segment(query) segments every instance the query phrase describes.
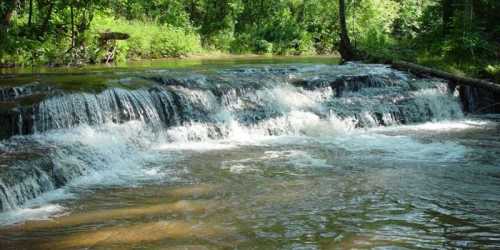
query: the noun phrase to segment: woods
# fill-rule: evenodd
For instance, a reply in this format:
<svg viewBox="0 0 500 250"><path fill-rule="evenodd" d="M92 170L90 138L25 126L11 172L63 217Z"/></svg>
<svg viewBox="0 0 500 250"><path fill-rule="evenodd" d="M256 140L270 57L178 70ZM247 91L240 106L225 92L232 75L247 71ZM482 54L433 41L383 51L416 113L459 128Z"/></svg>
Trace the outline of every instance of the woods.
<svg viewBox="0 0 500 250"><path fill-rule="evenodd" d="M107 54L107 48L100 47L100 34L107 32L120 32L130 34L130 39L117 42L115 62L128 60L187 56L191 54L203 54L222 53L243 54L247 53L284 55L341 54L346 58L352 58L353 51L362 51L368 54L406 60L439 68L455 73L487 78L498 81L500 68L498 61L500 29L498 22L500 2L491 0L472 1L468 0L279 0L260 1L240 0L160 0L156 1L130 0L109 1L97 0L84 1L80 0L9 0L0 2L1 31L0 62L3 66L54 65L66 65L102 62Z"/></svg>
<svg viewBox="0 0 500 250"><path fill-rule="evenodd" d="M500 0L0 0L0 250L13 249L178 249L500 249L500 15Z"/></svg>

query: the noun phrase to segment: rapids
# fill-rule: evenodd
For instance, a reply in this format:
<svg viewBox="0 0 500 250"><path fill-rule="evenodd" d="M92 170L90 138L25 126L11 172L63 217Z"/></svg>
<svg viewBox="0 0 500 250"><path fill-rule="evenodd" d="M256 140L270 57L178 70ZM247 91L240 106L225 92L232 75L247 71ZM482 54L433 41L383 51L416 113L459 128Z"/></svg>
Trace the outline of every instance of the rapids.
<svg viewBox="0 0 500 250"><path fill-rule="evenodd" d="M253 65L224 67L213 70L148 69L129 72L103 72L107 84L96 89L71 89L52 83L38 82L0 89L0 100L16 107L0 113L4 139L0 143L0 249L30 249L30 243L41 248L118 248L140 246L151 248L166 245L201 249L224 248L281 248L292 249L399 247L404 248L495 248L500 246L500 182L500 137L497 117L467 117L457 91L441 79L424 79L380 65L350 63L345 65L307 64Z"/></svg>

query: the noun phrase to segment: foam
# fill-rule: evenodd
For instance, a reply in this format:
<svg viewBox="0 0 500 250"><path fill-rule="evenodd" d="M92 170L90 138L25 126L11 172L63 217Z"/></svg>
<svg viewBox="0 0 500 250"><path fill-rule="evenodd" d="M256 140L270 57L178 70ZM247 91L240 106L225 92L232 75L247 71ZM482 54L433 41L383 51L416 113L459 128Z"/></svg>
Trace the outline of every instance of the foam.
<svg viewBox="0 0 500 250"><path fill-rule="evenodd" d="M258 170L253 167L247 165L237 164L228 167L229 171L234 174L241 174L253 172L257 172Z"/></svg>
<svg viewBox="0 0 500 250"><path fill-rule="evenodd" d="M236 148L239 146L234 144L224 143L215 141L213 142L199 142L177 143L168 143L160 145L154 148L155 150L164 151L175 151L179 150L198 151L204 151L223 150L227 150Z"/></svg>
<svg viewBox="0 0 500 250"><path fill-rule="evenodd" d="M0 214L2 218L7 218L2 224L17 223L38 218L45 219L63 208L55 203L59 201L70 198L75 198L79 197L73 190L77 191L83 188L95 188L101 186L138 186L145 182L170 180L175 179L176 175L175 171L167 170L163 167L158 167L158 162L174 162L176 158L172 155L155 151L149 149L163 141L154 132L145 128L138 122L129 122L119 125L110 123L97 127L82 126L69 129L64 129L36 135L29 137L34 140L43 148L47 147L54 148L49 155L54 163L54 171L59 171L68 181L62 188L51 190L55 185L51 183L43 188L50 190L20 206L11 207L9 211ZM42 187L33 184L33 187L42 189Z"/></svg>
<svg viewBox="0 0 500 250"><path fill-rule="evenodd" d="M418 131L438 131L436 132L457 131L471 129L481 129L487 126L493 125L493 123L489 121L475 120L461 120L457 121L450 121L430 122L419 124L402 126L386 127L380 127L375 130L382 131L393 131L402 130L409 131L407 130Z"/></svg>
<svg viewBox="0 0 500 250"><path fill-rule="evenodd" d="M10 225L19 223L30 220L47 220L55 216L59 215L63 215L66 210L66 208L60 205L56 204L47 204L39 207L29 208L21 208L2 213L0 215L0 225Z"/></svg>
<svg viewBox="0 0 500 250"><path fill-rule="evenodd" d="M465 156L468 151L466 147L454 142L423 142L409 136L393 135L388 135L373 133L361 133L359 134L352 134L348 136L342 136L338 137L334 140L322 139L322 143L327 146L334 146L354 153L359 157L382 159L390 161L413 161L442 162L459 161L464 160Z"/></svg>

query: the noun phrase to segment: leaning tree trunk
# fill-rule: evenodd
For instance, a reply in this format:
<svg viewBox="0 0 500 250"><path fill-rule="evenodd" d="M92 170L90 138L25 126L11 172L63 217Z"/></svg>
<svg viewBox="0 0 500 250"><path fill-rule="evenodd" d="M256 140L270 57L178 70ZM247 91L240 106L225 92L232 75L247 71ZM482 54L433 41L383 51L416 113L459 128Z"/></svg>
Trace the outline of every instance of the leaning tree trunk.
<svg viewBox="0 0 500 250"><path fill-rule="evenodd" d="M408 62L402 61L389 61L385 63L391 64L391 66L399 70L409 71L417 75L429 76L433 76L445 79L455 84L460 85L464 85L486 90L492 93L500 94L500 84L499 84L485 80L466 77L451 74L447 72L435 69L430 68L420 65Z"/></svg>
<svg viewBox="0 0 500 250"><path fill-rule="evenodd" d="M347 26L346 21L346 15L345 0L339 0L339 10L340 32L340 39L341 37L339 51L343 60L347 61L355 59L355 54L349 38Z"/></svg>

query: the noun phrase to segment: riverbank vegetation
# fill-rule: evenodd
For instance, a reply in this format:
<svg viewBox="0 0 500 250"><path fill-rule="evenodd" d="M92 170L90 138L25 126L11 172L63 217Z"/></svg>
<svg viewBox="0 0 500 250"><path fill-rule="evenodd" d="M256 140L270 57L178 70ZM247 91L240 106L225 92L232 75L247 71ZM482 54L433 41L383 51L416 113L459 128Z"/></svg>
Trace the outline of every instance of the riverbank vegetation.
<svg viewBox="0 0 500 250"><path fill-rule="evenodd" d="M225 53L242 54L246 53L284 55L332 54L338 51L340 43L339 9L337 0L268 0L264 1L242 0L119 0L115 1L95 0L5 0L0 3L0 62L3 66L56 65L70 65L168 57L182 57L195 54ZM500 2L494 0L346 0L346 23L353 47L370 55L408 60L440 68L458 74L466 74L499 80L500 28L499 22ZM102 40L102 33L116 32L128 34L127 40Z"/></svg>

